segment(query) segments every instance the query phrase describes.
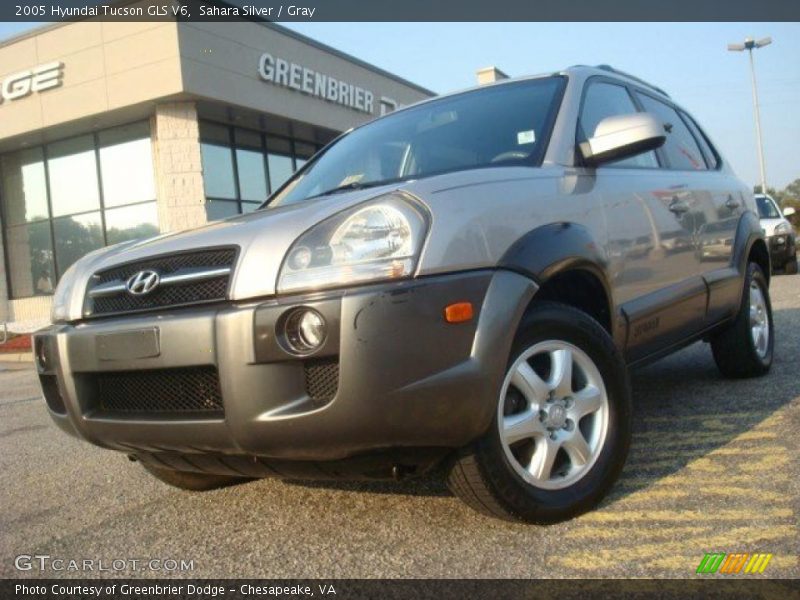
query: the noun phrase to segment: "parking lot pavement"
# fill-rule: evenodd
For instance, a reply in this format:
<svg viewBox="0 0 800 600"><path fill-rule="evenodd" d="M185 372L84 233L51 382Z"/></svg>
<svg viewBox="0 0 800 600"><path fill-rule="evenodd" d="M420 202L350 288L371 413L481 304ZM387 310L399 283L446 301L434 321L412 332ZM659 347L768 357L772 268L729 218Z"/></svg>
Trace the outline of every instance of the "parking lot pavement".
<svg viewBox="0 0 800 600"><path fill-rule="evenodd" d="M631 454L621 480L597 510L569 522L547 527L510 524L477 515L458 502L435 477L400 483L293 483L265 480L203 494L170 490L119 454L104 451L61 434L48 418L31 369L0 371L0 576L37 575L35 571L20 573L13 566L15 555L38 553L68 559L193 559L195 569L182 575L200 577L523 577L692 576L705 552L766 552L774 555L763 576L799 578L797 517L800 480L797 433L800 421L800 276L786 276L773 279L772 291L777 343L772 374L757 380L725 381L717 374L708 347L700 343L633 374L636 420ZM120 575L165 576L165 572L124 572Z"/></svg>

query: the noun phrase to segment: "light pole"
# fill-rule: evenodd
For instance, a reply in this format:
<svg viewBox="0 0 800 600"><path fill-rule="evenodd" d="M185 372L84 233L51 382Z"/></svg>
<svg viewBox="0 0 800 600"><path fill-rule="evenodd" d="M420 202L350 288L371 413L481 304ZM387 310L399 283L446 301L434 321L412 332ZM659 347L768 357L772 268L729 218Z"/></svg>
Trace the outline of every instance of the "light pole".
<svg viewBox="0 0 800 600"><path fill-rule="evenodd" d="M761 193L766 194L767 190L765 167L760 119L760 113L753 57L753 50L764 47L772 42L771 37L766 37L756 41L748 37L742 44L728 44L728 50L739 52L747 50L749 54L749 58L751 74L757 141L761 183Z"/></svg>

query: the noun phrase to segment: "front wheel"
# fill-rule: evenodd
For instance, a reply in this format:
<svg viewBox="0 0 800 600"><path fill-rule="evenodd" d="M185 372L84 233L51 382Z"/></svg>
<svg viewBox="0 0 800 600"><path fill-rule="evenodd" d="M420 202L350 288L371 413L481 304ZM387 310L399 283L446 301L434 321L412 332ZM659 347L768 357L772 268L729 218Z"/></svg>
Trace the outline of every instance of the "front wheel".
<svg viewBox="0 0 800 600"><path fill-rule="evenodd" d="M619 475L626 457L630 438L631 403L627 372L623 359L608 333L593 319L581 311L558 303L542 302L531 310L517 334L491 426L484 436L460 453L450 469L448 484L455 494L476 510L501 518L536 523L551 523L575 516L593 507L609 489Z"/></svg>
<svg viewBox="0 0 800 600"><path fill-rule="evenodd" d="M719 370L726 378L743 378L761 376L769 371L772 363L774 343L774 330L771 305L766 277L758 264L750 262L747 267L742 298L739 311L733 322L711 339L711 346L714 359Z"/></svg>

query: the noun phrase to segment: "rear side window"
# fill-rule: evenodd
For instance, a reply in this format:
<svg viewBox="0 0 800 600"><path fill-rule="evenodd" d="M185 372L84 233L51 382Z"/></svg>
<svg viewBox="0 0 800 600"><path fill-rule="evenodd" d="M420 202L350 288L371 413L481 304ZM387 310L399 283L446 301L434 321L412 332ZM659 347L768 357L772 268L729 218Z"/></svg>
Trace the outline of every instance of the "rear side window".
<svg viewBox="0 0 800 600"><path fill-rule="evenodd" d="M645 111L652 114L663 123L667 136L663 149L670 169L683 170L706 170L706 163L702 153L693 135L683 120L673 108L647 95L637 93Z"/></svg>
<svg viewBox="0 0 800 600"><path fill-rule="evenodd" d="M692 117L683 111L680 111L681 116L683 117L685 122L693 134L699 145L707 165L709 169L716 169L719 165L719 161L716 153L708 140Z"/></svg>
<svg viewBox="0 0 800 600"><path fill-rule="evenodd" d="M578 141L580 143L588 140L594 133L600 121L608 117L637 113L637 109L627 89L623 86L600 81L602 82L590 82L585 94L579 122ZM657 168L658 162L654 151L642 154L610 163L606 166Z"/></svg>

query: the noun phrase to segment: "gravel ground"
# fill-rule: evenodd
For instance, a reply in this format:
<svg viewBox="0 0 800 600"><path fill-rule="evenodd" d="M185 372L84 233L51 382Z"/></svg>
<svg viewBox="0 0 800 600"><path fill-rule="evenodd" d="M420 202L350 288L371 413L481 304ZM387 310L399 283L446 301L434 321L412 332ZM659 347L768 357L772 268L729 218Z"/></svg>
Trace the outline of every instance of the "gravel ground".
<svg viewBox="0 0 800 600"><path fill-rule="evenodd" d="M765 574L774 577L798 577L798 504L800 481L797 433L800 422L800 277L774 277L772 292L777 336L776 357L771 375L758 380L724 381L717 373L707 345L697 344L633 374L636 417L632 451L621 480L597 510L566 523L545 527L510 524L477 515L457 501L435 477L398 484L296 483L266 480L202 494L177 491L160 483L123 457L60 434L47 415L31 368L0 368L0 577L41 576L38 571L16 572L13 558L20 554L43 554L68 559L193 559L195 569L182 575L196 577L489 577L691 577L705 552L768 552L774 555ZM121 576L164 576L164 571L124 571Z"/></svg>

